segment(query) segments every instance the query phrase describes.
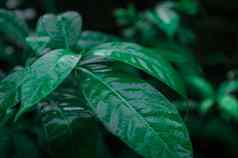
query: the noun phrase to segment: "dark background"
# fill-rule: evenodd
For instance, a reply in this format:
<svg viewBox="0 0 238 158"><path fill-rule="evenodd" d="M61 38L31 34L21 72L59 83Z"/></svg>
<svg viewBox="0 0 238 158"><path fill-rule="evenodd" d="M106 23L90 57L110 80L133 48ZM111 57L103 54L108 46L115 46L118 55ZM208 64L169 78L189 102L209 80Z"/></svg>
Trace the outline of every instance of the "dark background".
<svg viewBox="0 0 238 158"><path fill-rule="evenodd" d="M207 78L212 81L215 85L221 83L226 77L225 75L228 70L237 68L238 63L237 59L238 55L238 0L200 0L200 10L198 14L192 18L188 18L187 21L194 32L195 32L197 40L194 51L195 54L198 58L200 63L203 64L203 69L205 72ZM46 13L53 12L57 13L72 10L78 11L82 16L84 21L83 26L83 30L92 30L110 33L120 36L120 30L116 23L113 13L116 8L125 8L130 3L134 3L138 10L143 10L152 7L160 1L156 0L83 0L58 0L53 4L47 3L47 0L44 1L40 0L22 0L22 3L16 9L22 9L31 8L35 9L37 16L29 22L33 29L38 17ZM192 138L194 148L195 156L202 155L206 155L206 157L217 157L237 158L238 152L230 152L229 155L225 152L226 148L226 145L218 140L208 141L206 140L206 136L197 136L194 134ZM211 54L215 54L222 51L225 55L228 62L224 63L210 64L206 64L204 60L205 57ZM5 0L0 0L0 7L6 9ZM217 132L222 138L225 133L219 133L219 128ZM197 127L201 130L203 127L202 125ZM227 126L225 122L223 126Z"/></svg>

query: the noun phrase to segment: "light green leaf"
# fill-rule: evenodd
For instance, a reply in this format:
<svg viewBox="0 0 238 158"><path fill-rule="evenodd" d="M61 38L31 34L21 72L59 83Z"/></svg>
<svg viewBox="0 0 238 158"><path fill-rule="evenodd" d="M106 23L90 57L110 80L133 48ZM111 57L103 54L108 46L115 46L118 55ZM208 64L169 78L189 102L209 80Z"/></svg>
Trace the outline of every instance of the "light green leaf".
<svg viewBox="0 0 238 158"><path fill-rule="evenodd" d="M72 12L68 12L58 15L58 16L51 14L44 15L39 21L37 27L37 36L41 37L41 36L45 37L45 36L50 38L51 42L51 47L56 48L72 48L76 47L77 43L80 38L81 33L82 21L81 17L78 13L74 12L70 11Z"/></svg>
<svg viewBox="0 0 238 158"><path fill-rule="evenodd" d="M231 117L235 119L236 120L238 120L238 101L234 96L230 95L226 95L224 96L219 98L218 100L219 106L222 111L225 115L228 115L228 117Z"/></svg>
<svg viewBox="0 0 238 158"><path fill-rule="evenodd" d="M145 15L147 19L156 25L163 31L165 32L168 37L173 37L176 32L178 28L180 20L180 18L179 16L174 9L175 5L175 3L173 2L165 2L161 4L160 4L153 10L151 10L147 11Z"/></svg>
<svg viewBox="0 0 238 158"><path fill-rule="evenodd" d="M125 143L138 153L146 158L191 158L192 156L192 149L187 130L186 129L174 105L173 105L159 92L149 84L128 74L120 72L113 72L109 70L88 70L81 67L80 82L82 92L88 103L88 105L108 130L121 139Z"/></svg>
<svg viewBox="0 0 238 158"><path fill-rule="evenodd" d="M215 96L215 91L213 87L210 82L201 77L195 76L190 76L186 77L187 79L188 84L191 88L191 90L192 90L199 95L200 95L200 97L204 99L209 98L214 98Z"/></svg>
<svg viewBox="0 0 238 158"><path fill-rule="evenodd" d="M59 49L61 50L55 50L43 56L30 66L30 71L27 75L27 79L22 87L21 92L21 96L22 104L20 110L17 115L16 119L20 116L25 112L32 108L32 106L40 101L53 91L53 90L59 86L70 73L76 65L80 59L80 55L73 54L73 53L67 50Z"/></svg>
<svg viewBox="0 0 238 158"><path fill-rule="evenodd" d="M28 35L29 30L25 21L16 15L14 12L1 9L0 10L0 32L4 33L6 36L14 40L18 43L24 45L25 43L25 39Z"/></svg>
<svg viewBox="0 0 238 158"><path fill-rule="evenodd" d="M89 57L90 55L108 58L128 64L146 72L164 83L175 91L183 96L186 96L186 94L184 86L182 81L178 75L174 70L170 64L161 56L160 57L159 53L153 51L135 44L123 42L114 42L110 43L106 43L98 46L94 48L87 53Z"/></svg>
<svg viewBox="0 0 238 158"><path fill-rule="evenodd" d="M238 91L238 80L230 80L232 81L227 81L221 84L221 85L218 90L218 97L221 97L230 93Z"/></svg>

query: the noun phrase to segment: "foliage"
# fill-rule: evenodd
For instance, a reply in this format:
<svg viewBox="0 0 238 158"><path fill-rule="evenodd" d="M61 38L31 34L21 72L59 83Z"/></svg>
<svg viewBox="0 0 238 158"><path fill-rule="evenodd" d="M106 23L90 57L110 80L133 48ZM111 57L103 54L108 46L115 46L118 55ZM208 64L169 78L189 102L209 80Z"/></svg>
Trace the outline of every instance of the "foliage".
<svg viewBox="0 0 238 158"><path fill-rule="evenodd" d="M181 99L185 99L186 95L182 80L166 59L155 51L133 43L124 42L112 36L90 31L81 32L82 22L81 17L78 13L71 11L56 15L48 14L41 17L37 24L36 32L27 38L23 46L31 52L26 59L25 66L6 76L0 83L1 90L0 107L1 125L3 129L1 145L4 152L4 157L28 157L28 153L25 148L31 149L31 157L48 157L97 157L101 155L97 153L97 140L103 144L104 138L99 139L99 134L106 129L140 155L147 158L164 157L162 158L192 157L192 147L187 130L175 106L165 96L170 94L162 93L145 80L137 73L131 74L127 71L130 67L134 72L141 71L155 78L176 94L181 95ZM13 22L19 26L18 30L5 31L4 33L9 36L16 31L20 34L24 34L26 24L16 16L5 10L1 10L2 22L6 25L12 26ZM7 152L13 148L17 151L15 156ZM37 139L28 138L28 132L33 134ZM11 23L6 17L10 15L14 17ZM126 65L120 68L116 66L118 62ZM13 131L17 130L13 136L8 130ZM105 128L99 128L101 122ZM116 42L109 42L111 38Z"/></svg>

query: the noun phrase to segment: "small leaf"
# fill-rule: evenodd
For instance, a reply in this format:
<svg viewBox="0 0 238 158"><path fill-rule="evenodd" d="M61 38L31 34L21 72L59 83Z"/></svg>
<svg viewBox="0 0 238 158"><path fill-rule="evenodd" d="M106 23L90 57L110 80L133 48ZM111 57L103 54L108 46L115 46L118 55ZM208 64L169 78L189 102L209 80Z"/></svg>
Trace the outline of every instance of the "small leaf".
<svg viewBox="0 0 238 158"><path fill-rule="evenodd" d="M238 91L238 80L230 80L232 81L227 81L221 84L221 85L218 90L218 96L223 96L228 94L234 92Z"/></svg>
<svg viewBox="0 0 238 158"><path fill-rule="evenodd" d="M156 25L163 31L165 32L168 37L172 37L174 35L178 28L180 20L180 18L179 16L174 9L175 5L175 3L173 2L165 2L161 4L160 4L153 10L147 11L145 15L146 15L147 19Z"/></svg>
<svg viewBox="0 0 238 158"><path fill-rule="evenodd" d="M201 77L195 76L188 76L187 78L186 76L188 84L194 92L198 94L201 97L205 99L208 98L214 98L215 96L215 91L213 87L210 82Z"/></svg>
<svg viewBox="0 0 238 158"><path fill-rule="evenodd" d="M120 138L125 143L138 153L146 158L185 158L192 158L192 150L191 145L187 131L174 105L173 105L160 93L149 84L128 74L120 72L113 72L107 69L98 71L81 68L80 83L82 92L88 103L88 105L109 131Z"/></svg>
<svg viewBox="0 0 238 158"><path fill-rule="evenodd" d="M32 106L40 101L53 91L54 89L58 87L60 83L64 81L64 80L70 73L76 65L80 59L80 55L73 54L73 53L67 50L59 49L61 50L55 50L43 56L30 66L30 71L27 75L27 79L22 87L21 92L22 97L21 95L22 104L20 110L17 115L16 119L25 112L29 110Z"/></svg>
<svg viewBox="0 0 238 158"><path fill-rule="evenodd" d="M50 38L51 42L51 47L58 48L72 48L76 47L77 43L80 38L81 33L82 21L81 17L78 13L74 12L67 12L57 16L52 14L44 15L39 21L37 27L37 36L41 37L41 36L45 37L45 36Z"/></svg>
<svg viewBox="0 0 238 158"><path fill-rule="evenodd" d="M14 40L20 44L25 44L25 38L28 36L29 30L27 26L27 25L24 20L17 16L14 12L1 9L0 10L0 32L2 32L8 37Z"/></svg>
<svg viewBox="0 0 238 158"><path fill-rule="evenodd" d="M238 101L234 96L230 95L226 95L218 99L218 101L220 108L225 115L228 115L228 117L235 118L233 119L238 120Z"/></svg>
<svg viewBox="0 0 238 158"><path fill-rule="evenodd" d="M181 95L186 97L186 94L184 86L182 81L178 75L174 70L170 64L161 56L158 53L140 46L136 44L121 42L114 42L110 43L106 43L98 46L89 51L87 54L89 57L90 55L108 58L128 64L146 72L164 83L171 88Z"/></svg>

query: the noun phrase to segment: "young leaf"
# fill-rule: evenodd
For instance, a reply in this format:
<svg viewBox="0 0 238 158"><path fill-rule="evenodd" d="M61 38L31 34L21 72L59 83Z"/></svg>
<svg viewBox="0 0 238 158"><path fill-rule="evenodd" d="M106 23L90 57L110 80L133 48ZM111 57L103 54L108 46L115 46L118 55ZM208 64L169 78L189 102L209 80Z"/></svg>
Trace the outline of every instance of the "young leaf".
<svg viewBox="0 0 238 158"><path fill-rule="evenodd" d="M238 80L234 80L230 81L227 81L221 84L221 85L218 90L218 97L221 97L233 92L238 91Z"/></svg>
<svg viewBox="0 0 238 158"><path fill-rule="evenodd" d="M22 104L20 110L17 115L16 119L25 112L29 110L32 106L40 101L49 94L56 88L57 88L62 81L67 77L76 65L80 59L80 55L73 54L73 53L67 50L59 49L61 50L55 50L43 56L30 66L30 71L27 75L27 79L22 87L21 91L22 99L21 97Z"/></svg>
<svg viewBox="0 0 238 158"><path fill-rule="evenodd" d="M199 95L200 95L200 97L204 99L209 98L214 98L215 96L215 92L213 87L211 83L203 78L202 77L194 76L190 76L186 77L186 79L188 83L189 86L192 87L192 90Z"/></svg>
<svg viewBox="0 0 238 158"><path fill-rule="evenodd" d="M20 44L25 44L25 38L28 36L29 30L26 23L19 17L14 13L14 12L1 9L0 10L0 32L2 32L8 37L14 40Z"/></svg>
<svg viewBox="0 0 238 158"><path fill-rule="evenodd" d="M44 15L39 21L37 27L37 36L42 37L49 37L51 41L51 47L58 48L74 48L77 44L77 43L80 38L82 24L82 20L80 15L78 13L74 12L67 12L56 16L52 14Z"/></svg>
<svg viewBox="0 0 238 158"><path fill-rule="evenodd" d="M224 114L229 116L227 117L235 118L233 119L238 120L238 101L234 96L230 95L224 95L226 96L221 96L218 100L219 106L223 113Z"/></svg>
<svg viewBox="0 0 238 158"><path fill-rule="evenodd" d="M178 93L182 95L182 96L186 96L186 94L184 86L182 81L172 67L163 57L159 55L159 53L153 51L142 47L136 44L121 42L114 42L110 43L106 43L98 46L89 51L87 54L89 57L90 55L108 58L118 61L126 63L146 72L156 78L163 82Z"/></svg>
<svg viewBox="0 0 238 158"><path fill-rule="evenodd" d="M101 71L92 70L90 71L81 67L80 83L82 92L88 103L88 105L109 131L118 137L138 153L146 158L192 158L192 148L187 131L174 105L173 105L159 92L149 84L128 74L120 72L113 72L109 70Z"/></svg>
<svg viewBox="0 0 238 158"><path fill-rule="evenodd" d="M175 8L175 3L173 2L164 2L156 7L155 10L149 11L145 14L148 20L155 24L155 25L159 25L158 26L161 30L165 32L168 37L172 37L174 35L178 28L180 19L179 15L176 12L173 8L174 6Z"/></svg>

